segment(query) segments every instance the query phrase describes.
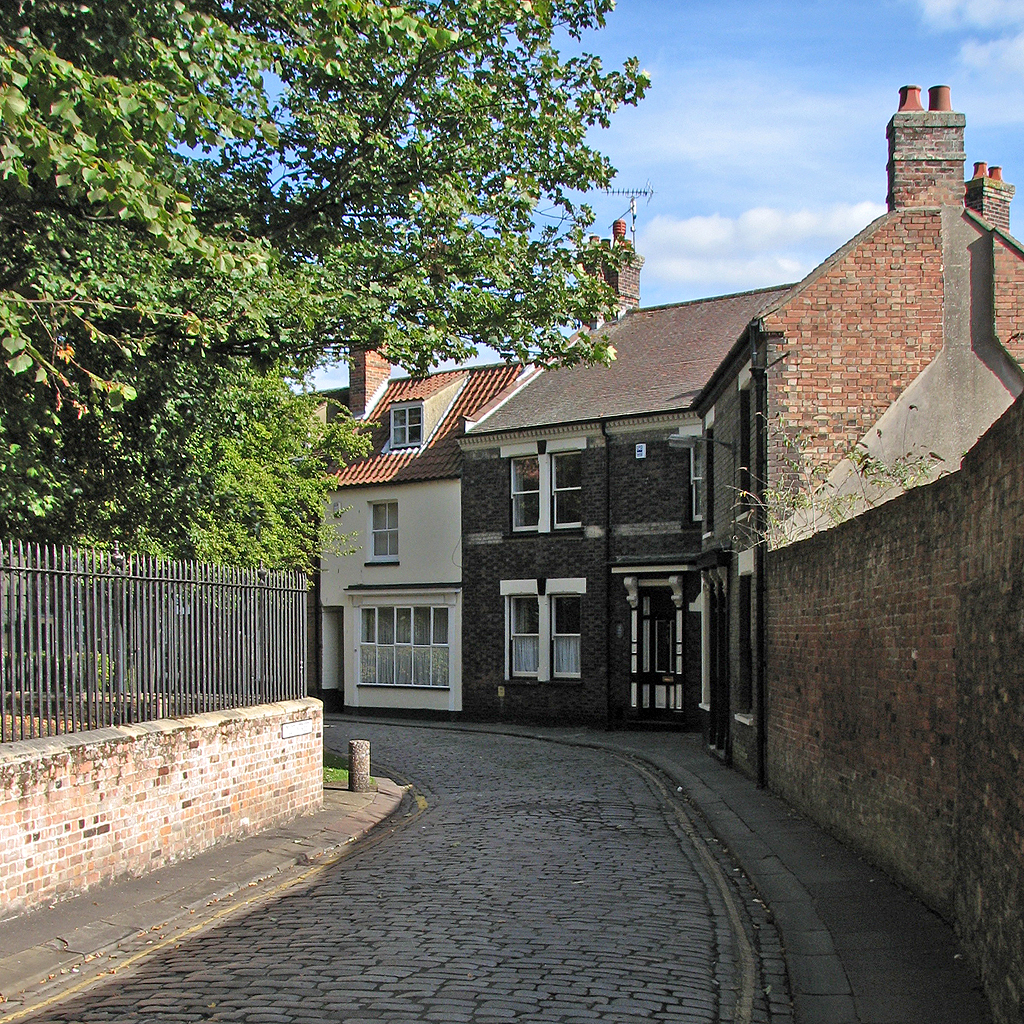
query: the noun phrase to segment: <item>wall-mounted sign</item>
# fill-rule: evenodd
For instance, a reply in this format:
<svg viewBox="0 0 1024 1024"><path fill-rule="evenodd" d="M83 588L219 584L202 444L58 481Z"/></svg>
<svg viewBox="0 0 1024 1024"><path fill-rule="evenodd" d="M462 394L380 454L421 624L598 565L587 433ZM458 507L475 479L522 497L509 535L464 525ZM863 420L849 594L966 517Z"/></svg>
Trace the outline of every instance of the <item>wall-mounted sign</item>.
<svg viewBox="0 0 1024 1024"><path fill-rule="evenodd" d="M646 458L646 443L638 443L635 447L635 456L638 460Z"/></svg>
<svg viewBox="0 0 1024 1024"><path fill-rule="evenodd" d="M297 721L283 723L281 727L281 738L286 739L311 734L313 729L313 723L312 719L306 719Z"/></svg>

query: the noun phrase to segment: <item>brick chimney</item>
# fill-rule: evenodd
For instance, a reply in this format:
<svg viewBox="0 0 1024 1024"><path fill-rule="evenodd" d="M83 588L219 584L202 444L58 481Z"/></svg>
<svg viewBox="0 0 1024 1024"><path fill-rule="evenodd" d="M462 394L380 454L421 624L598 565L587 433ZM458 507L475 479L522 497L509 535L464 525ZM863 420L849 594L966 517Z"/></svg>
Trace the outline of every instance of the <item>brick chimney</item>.
<svg viewBox="0 0 1024 1024"><path fill-rule="evenodd" d="M352 348L349 355L350 376L349 391L349 406L352 416L358 418L365 414L368 404L380 388L389 378L392 367L389 361L373 349Z"/></svg>
<svg viewBox="0 0 1024 1024"><path fill-rule="evenodd" d="M618 219L614 222L612 228L612 240L604 239L604 245L609 248L613 246L629 251L622 266L616 269L606 263L602 265L601 271L605 281L614 291L619 301L620 310L636 308L640 305L640 273L644 263L644 258L632 252L632 242L626 237L627 227L625 220ZM598 241L597 236L591 236L591 241Z"/></svg>
<svg viewBox="0 0 1024 1024"><path fill-rule="evenodd" d="M960 206L963 202L963 166L966 156L964 149L965 116L951 109L949 87L936 85L929 90L929 107L927 111L922 107L919 86L905 86L900 91L900 107L887 126L889 147L887 203L890 211L911 207L934 206Z"/></svg>
<svg viewBox="0 0 1024 1024"><path fill-rule="evenodd" d="M976 212L991 225L1009 234L1009 207L1016 188L1002 179L1002 169L998 166L989 167L983 162L975 162L973 178L967 181L964 202L965 207Z"/></svg>

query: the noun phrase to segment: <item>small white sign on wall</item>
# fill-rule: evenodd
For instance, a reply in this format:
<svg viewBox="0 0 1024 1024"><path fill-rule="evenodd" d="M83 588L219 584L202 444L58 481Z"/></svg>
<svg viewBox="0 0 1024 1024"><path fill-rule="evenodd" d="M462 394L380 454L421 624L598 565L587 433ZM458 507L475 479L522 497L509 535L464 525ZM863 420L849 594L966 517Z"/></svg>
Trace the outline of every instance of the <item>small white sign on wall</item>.
<svg viewBox="0 0 1024 1024"><path fill-rule="evenodd" d="M281 727L281 738L286 739L311 734L313 727L313 719L306 719L297 721L283 723Z"/></svg>
<svg viewBox="0 0 1024 1024"><path fill-rule="evenodd" d="M646 458L647 451L646 450L646 443L637 443L635 447L635 456L638 460Z"/></svg>

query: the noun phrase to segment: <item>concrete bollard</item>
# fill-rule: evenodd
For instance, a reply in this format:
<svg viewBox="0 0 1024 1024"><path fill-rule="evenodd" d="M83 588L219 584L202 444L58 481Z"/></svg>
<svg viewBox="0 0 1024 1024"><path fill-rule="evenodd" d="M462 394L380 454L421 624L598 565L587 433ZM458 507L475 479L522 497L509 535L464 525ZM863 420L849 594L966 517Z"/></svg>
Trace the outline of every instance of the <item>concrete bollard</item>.
<svg viewBox="0 0 1024 1024"><path fill-rule="evenodd" d="M370 744L368 740L357 740L349 740L348 748L349 778L349 791L359 793L370 791Z"/></svg>

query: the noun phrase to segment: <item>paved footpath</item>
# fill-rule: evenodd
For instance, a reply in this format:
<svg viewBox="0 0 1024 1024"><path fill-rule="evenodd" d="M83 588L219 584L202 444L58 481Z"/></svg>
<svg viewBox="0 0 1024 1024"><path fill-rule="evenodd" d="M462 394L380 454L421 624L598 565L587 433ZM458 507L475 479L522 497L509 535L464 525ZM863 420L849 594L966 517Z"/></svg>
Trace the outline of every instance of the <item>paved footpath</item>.
<svg viewBox="0 0 1024 1024"><path fill-rule="evenodd" d="M387 829L300 882L138 960L132 968L18 1019L39 1022L145 1022L236 1021L252 1024L456 1022L537 1022L635 1024L642 1021L781 1024L792 1021L779 943L769 916L722 848L686 806L675 786L650 767L604 750L565 747L526 737L331 721L326 743L344 751L349 733L370 739L374 770L412 778L421 797Z"/></svg>

